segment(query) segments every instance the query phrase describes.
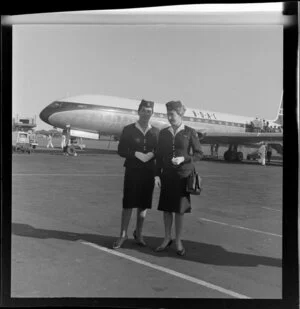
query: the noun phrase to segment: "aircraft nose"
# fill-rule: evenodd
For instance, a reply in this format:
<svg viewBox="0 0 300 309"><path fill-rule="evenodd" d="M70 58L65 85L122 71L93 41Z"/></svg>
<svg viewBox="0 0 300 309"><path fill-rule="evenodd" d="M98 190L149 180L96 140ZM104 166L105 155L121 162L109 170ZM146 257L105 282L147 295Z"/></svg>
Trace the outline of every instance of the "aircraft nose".
<svg viewBox="0 0 300 309"><path fill-rule="evenodd" d="M41 120L51 125L51 123L49 121L49 117L57 111L57 102L54 102L52 103L46 107L41 111L39 116Z"/></svg>

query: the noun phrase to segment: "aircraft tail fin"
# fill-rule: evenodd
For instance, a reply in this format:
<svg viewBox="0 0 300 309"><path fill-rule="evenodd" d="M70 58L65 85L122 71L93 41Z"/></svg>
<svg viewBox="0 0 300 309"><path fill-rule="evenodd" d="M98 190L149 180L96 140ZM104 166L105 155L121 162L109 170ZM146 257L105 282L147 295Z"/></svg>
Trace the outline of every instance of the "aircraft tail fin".
<svg viewBox="0 0 300 309"><path fill-rule="evenodd" d="M282 126L283 124L283 93L282 93L280 105L278 110L277 117L273 122Z"/></svg>

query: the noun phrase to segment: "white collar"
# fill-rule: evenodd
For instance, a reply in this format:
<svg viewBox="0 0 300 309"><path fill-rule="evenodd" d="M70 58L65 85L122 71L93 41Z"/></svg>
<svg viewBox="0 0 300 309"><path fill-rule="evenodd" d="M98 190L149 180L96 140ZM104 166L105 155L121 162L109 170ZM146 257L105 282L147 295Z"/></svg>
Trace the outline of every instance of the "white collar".
<svg viewBox="0 0 300 309"><path fill-rule="evenodd" d="M144 132L138 121L135 123L136 128L140 130L143 134L143 135L147 135L146 134L152 127L150 123L148 123L148 125L145 131Z"/></svg>
<svg viewBox="0 0 300 309"><path fill-rule="evenodd" d="M168 127L168 130L173 134L171 135L176 136L176 134L185 129L185 125L182 123L178 128L176 131L176 132L175 134L172 126Z"/></svg>

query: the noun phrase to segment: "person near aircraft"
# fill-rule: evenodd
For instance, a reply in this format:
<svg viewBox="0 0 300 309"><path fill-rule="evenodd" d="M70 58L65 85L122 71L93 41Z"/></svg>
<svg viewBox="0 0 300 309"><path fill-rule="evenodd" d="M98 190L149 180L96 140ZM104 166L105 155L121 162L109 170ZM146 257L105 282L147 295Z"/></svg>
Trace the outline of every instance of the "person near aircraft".
<svg viewBox="0 0 300 309"><path fill-rule="evenodd" d="M68 126L67 124L63 133L64 136L65 134L65 146L63 148L63 154L66 156L68 156L68 148L70 144L70 126L68 123Z"/></svg>
<svg viewBox="0 0 300 309"><path fill-rule="evenodd" d="M272 148L268 143L266 151L267 158L267 162L270 163L272 154Z"/></svg>
<svg viewBox="0 0 300 309"><path fill-rule="evenodd" d="M61 147L63 150L66 145L66 135L64 134L62 134Z"/></svg>
<svg viewBox="0 0 300 309"><path fill-rule="evenodd" d="M262 128L262 132L266 132L266 123L265 119L263 119Z"/></svg>
<svg viewBox="0 0 300 309"><path fill-rule="evenodd" d="M265 162L266 148L265 142L264 141L258 150L258 152L260 157L258 161L260 164L261 162L261 165L265 166Z"/></svg>
<svg viewBox="0 0 300 309"><path fill-rule="evenodd" d="M50 148L54 148L52 141L52 134L49 134L47 138L48 142L47 144L47 148L52 147Z"/></svg>
<svg viewBox="0 0 300 309"><path fill-rule="evenodd" d="M146 246L142 233L143 226L147 210L152 207L152 199L154 187L155 165L155 155L158 139L159 129L150 125L149 121L153 113L154 102L151 101L141 100L138 110L139 117L138 121L124 127L118 146L118 154L126 159L124 163L125 171L123 194L120 236L113 244L113 248L117 249L121 247L128 237L127 232L133 208L137 208L137 215L136 226L133 235L137 243L142 246Z"/></svg>
<svg viewBox="0 0 300 309"><path fill-rule="evenodd" d="M210 145L211 157L215 156L214 155L214 144L212 144Z"/></svg>
<svg viewBox="0 0 300 309"><path fill-rule="evenodd" d="M185 213L191 213L191 206L190 195L186 190L187 178L195 168L193 162L201 159L201 146L196 131L188 126L185 126L182 119L186 109L184 105L179 101L171 101L166 104L167 110L167 116L171 126L165 128L160 131L156 155L156 170L155 185L161 188L158 207L158 211L163 211L163 217L165 233L164 239L160 246L155 249L156 252L162 252L172 244L171 230L173 221L173 213L175 213L176 248L177 254L181 256L185 255L185 249L181 241L183 225L183 218ZM192 156L190 152L191 148L194 151Z"/></svg>
<svg viewBox="0 0 300 309"><path fill-rule="evenodd" d="M215 154L218 159L218 154L219 144L215 144Z"/></svg>

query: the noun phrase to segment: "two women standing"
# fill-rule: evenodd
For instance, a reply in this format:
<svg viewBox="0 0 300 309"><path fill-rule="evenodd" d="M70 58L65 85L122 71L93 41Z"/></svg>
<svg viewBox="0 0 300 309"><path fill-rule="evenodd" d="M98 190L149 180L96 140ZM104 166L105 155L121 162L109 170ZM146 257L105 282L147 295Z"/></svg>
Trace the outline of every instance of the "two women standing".
<svg viewBox="0 0 300 309"><path fill-rule="evenodd" d="M139 121L124 128L118 148L118 152L121 156L126 158L125 165L126 169L125 173L124 186L123 209L122 216L121 231L119 239L114 243L113 248L120 248L127 237L127 230L131 214L132 208L138 208L136 229L134 235L137 242L141 245L146 245L142 237L142 228L147 208L151 208L154 185L161 188L158 209L164 212L163 217L165 229L165 236L163 242L156 250L158 252L162 251L171 245L172 241L171 232L173 220L173 213L175 213L175 241L177 254L182 256L186 253L181 240L183 224L183 214L191 212L190 194L186 190L187 178L194 169L193 158L200 161L201 153L201 148L196 131L189 127L184 125L182 120L185 110L185 108L180 101L171 101L166 104L168 119L171 125L158 133L158 129L150 126L148 122L153 113L153 102L142 101L139 108ZM149 110L148 104L152 105L152 110ZM148 167L147 174L143 171ZM143 127L139 128L142 122ZM130 167L135 170L133 172Z"/></svg>

